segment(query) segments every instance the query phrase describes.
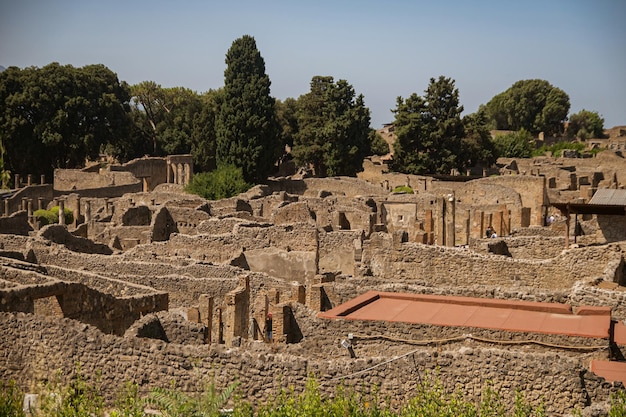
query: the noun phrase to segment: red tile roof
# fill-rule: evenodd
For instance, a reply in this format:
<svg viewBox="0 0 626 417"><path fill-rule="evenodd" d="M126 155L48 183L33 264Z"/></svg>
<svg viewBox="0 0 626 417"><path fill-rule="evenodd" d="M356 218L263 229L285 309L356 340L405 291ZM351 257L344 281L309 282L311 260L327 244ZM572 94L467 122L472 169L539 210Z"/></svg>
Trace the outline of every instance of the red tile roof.
<svg viewBox="0 0 626 417"><path fill-rule="evenodd" d="M596 338L608 338L611 319L611 311L609 307L580 307L575 314L570 305L557 303L546 303L490 299L370 291L331 310L317 314L320 318L355 320L371 320L428 324L446 326L475 327L520 332L528 332L550 334L558 334Z"/></svg>

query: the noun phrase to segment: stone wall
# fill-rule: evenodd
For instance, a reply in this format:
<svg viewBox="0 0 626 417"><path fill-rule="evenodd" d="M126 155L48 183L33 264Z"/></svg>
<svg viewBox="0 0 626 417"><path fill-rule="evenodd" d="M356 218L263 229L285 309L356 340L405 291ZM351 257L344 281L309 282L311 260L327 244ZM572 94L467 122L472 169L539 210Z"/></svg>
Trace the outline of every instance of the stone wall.
<svg viewBox="0 0 626 417"><path fill-rule="evenodd" d="M4 311L20 311L29 313L50 314L51 302L56 305L62 317L66 317L94 325L106 333L123 334L129 326L143 314L154 311L164 310L168 309L168 295L150 288L133 285L126 282L107 279L91 273L83 273L52 266L46 266L46 276L29 270L23 271L9 267L1 267L2 276L17 285L6 287L0 292L0 308ZM49 300L42 303L37 302L42 299Z"/></svg>
<svg viewBox="0 0 626 417"><path fill-rule="evenodd" d="M27 236L33 229L29 222L27 211L19 211L14 213L7 217L0 217L0 234L4 234L21 235Z"/></svg>
<svg viewBox="0 0 626 417"><path fill-rule="evenodd" d="M485 254L491 253L502 254L494 252L492 246L497 243L502 244L506 255L510 256L514 259L526 259L530 260L551 259L560 256L565 247L565 237L543 236L515 236L513 237L506 237L494 239L470 239L469 247L475 252Z"/></svg>
<svg viewBox="0 0 626 417"><path fill-rule="evenodd" d="M551 290L568 289L582 277L589 279L615 274L620 266L622 255L617 247L589 247L566 250L558 257L542 261L521 259L515 260L505 256L479 254L463 248L448 248L408 243L405 243L394 249L390 238L382 236L382 239L365 242L363 254L364 261L371 269L374 276L395 281L407 280L427 283L433 286L466 286L475 284L511 288L529 288Z"/></svg>
<svg viewBox="0 0 626 417"><path fill-rule="evenodd" d="M393 357L388 350L352 359L338 343L319 346L320 355L302 356L296 347L277 352L258 344L256 349L224 348L218 345L186 346L152 339L124 338L103 334L88 326L64 319L59 322L46 318L23 314L0 313L0 331L4 336L0 341L0 378L4 380L15 379L21 387L31 391L39 384L49 380L51 373L50 363L60 370L61 379L66 383L80 361L83 375L91 382L96 374L109 402L123 381L137 382L143 395L154 386L169 387L172 381L183 391L194 392L203 386L197 379L203 377L215 382L218 390L235 381L239 381L238 393L253 404L261 403L284 389L291 387L300 393L310 375L318 379L322 393L331 394L339 383L367 395L376 389L378 398L390 400L393 407L403 403L415 393L420 383L435 373L447 392L459 390L470 398L478 400L487 383L504 396L505 403L512 404L516 389L520 390L530 402L536 405L543 403L548 414L563 414L575 408L607 400L610 393L622 386L607 383L587 370L588 357L569 354L565 351L543 352L514 347L484 346L470 341L422 347L395 341Z"/></svg>

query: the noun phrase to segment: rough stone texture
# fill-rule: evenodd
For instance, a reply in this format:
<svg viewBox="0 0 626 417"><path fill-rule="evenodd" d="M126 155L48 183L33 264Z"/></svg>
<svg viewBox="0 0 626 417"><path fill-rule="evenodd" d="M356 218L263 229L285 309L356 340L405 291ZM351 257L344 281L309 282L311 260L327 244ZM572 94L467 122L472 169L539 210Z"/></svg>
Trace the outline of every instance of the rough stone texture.
<svg viewBox="0 0 626 417"><path fill-rule="evenodd" d="M71 376L77 360L81 362L81 371L89 379L98 372L105 393L115 393L121 381L135 381L144 395L151 386L168 387L173 380L178 388L192 393L202 386L198 381L199 376L213 378L219 389L236 380L240 381L239 391L244 398L254 403L265 401L280 390L292 386L300 391L309 376L314 375L321 384L321 392L331 393L339 382L367 394L376 386L379 397L389 398L394 406L401 404L429 374L436 374L448 391L459 389L470 398L478 398L488 381L511 403L516 389L520 389L531 402L544 401L548 414L562 414L576 407L583 408L592 400L596 402L607 400L610 393L623 386L610 384L586 370L586 360L561 352L527 352L523 349L481 345L470 341L446 345L420 347L396 344L396 352L359 358L359 341L356 346L357 358L352 360L338 342L331 345L320 344L321 356L306 354L297 348L276 353L267 345L256 345L243 348L225 348L218 345L184 345L143 338L125 338L102 334L95 329L67 319L53 320L43 317L14 313L0 313L0 330L4 336L0 341L0 376L3 380L16 379L20 385L42 383L50 378L50 364L55 364L65 382Z"/></svg>

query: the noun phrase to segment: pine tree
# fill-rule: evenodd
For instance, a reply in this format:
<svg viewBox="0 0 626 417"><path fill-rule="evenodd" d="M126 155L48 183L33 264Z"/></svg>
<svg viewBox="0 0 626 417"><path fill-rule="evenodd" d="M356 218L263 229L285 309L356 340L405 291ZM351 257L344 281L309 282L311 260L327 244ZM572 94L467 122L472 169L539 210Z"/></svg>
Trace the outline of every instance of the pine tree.
<svg viewBox="0 0 626 417"><path fill-rule="evenodd" d="M416 174L449 174L452 168L463 169L464 164L462 140L464 136L464 127L460 116L464 108L459 105L459 93L451 79L441 76L436 80L432 77L423 97L413 94L405 100L399 97L397 101L396 118L394 125L397 136L397 140L394 146L394 170L402 172Z"/></svg>
<svg viewBox="0 0 626 417"><path fill-rule="evenodd" d="M275 99L270 96L270 81L265 72L265 63L257 48L255 40L252 36L246 35L234 41L226 56L225 82L223 100L216 122L216 159L218 167L224 165L234 165L241 168L246 182L259 183L265 181L278 158L281 144L278 138L280 133L275 108Z"/></svg>
<svg viewBox="0 0 626 417"><path fill-rule="evenodd" d="M361 171L363 158L371 153L370 122L370 113L364 102L363 95L356 96L353 87L345 80L334 82L332 76L316 76L312 79L310 92L298 98L298 131L294 136L294 145L292 153L299 164L308 164L312 166L317 177L342 175L352 176Z"/></svg>

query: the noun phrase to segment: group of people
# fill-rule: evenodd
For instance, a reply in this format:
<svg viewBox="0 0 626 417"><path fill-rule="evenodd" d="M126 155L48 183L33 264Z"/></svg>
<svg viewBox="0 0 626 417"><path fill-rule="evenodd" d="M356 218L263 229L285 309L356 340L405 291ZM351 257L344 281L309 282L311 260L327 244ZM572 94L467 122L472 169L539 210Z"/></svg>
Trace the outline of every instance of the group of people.
<svg viewBox="0 0 626 417"><path fill-rule="evenodd" d="M495 230L492 226L488 226L486 230L486 238L497 238L497 234Z"/></svg>

